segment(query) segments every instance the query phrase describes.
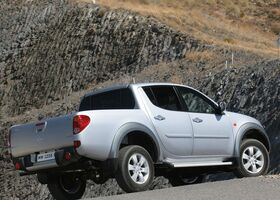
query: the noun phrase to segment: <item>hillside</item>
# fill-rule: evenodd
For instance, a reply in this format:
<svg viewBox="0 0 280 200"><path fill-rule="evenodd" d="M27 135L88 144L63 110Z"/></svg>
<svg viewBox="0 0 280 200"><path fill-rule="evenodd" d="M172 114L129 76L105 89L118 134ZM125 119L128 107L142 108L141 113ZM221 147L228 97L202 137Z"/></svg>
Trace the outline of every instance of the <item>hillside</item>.
<svg viewBox="0 0 280 200"><path fill-rule="evenodd" d="M274 23L278 22L279 1L260 1L256 4L246 0L237 1L236 7L245 14L241 16L229 14L225 6L214 0L205 4L200 1L165 1L157 0L151 1L139 0L132 3L132 1L96 0L102 5L78 1L50 1L46 0L30 1L18 0L14 1L2 0L0 8L0 146L3 147L8 127L14 124L37 120L37 115L42 114L47 117L65 114L75 111L81 96L95 89L115 84L132 82L132 76L138 82L164 81L187 84L201 90L216 100L225 100L228 105L227 109L254 116L264 124L272 142L272 162L271 173L279 173L279 157L280 83L280 59L275 59L278 54L274 44L275 36ZM51 199L46 187L39 184L34 176L20 178L3 154L5 148L1 148L0 165L0 199ZM106 184L99 186L92 183L88 186L85 197L123 193L114 180L109 180ZM168 181L158 177L152 188L169 187ZM226 174L217 178L224 179L233 175ZM270 16L267 10L274 10L275 15ZM242 6L241 2L245 2L247 6ZM212 176L208 180L218 179Z"/></svg>
<svg viewBox="0 0 280 200"><path fill-rule="evenodd" d="M172 1L163 0L97 0L96 3L115 9L122 8L134 11L146 16L153 16L163 22L179 31L192 35L205 43L239 49L243 49L267 56L274 56L277 52L275 46L275 36L280 34L280 2L276 0L260 0L256 1L250 0L179 0L170 0ZM92 2L92 0L78 0L84 2Z"/></svg>

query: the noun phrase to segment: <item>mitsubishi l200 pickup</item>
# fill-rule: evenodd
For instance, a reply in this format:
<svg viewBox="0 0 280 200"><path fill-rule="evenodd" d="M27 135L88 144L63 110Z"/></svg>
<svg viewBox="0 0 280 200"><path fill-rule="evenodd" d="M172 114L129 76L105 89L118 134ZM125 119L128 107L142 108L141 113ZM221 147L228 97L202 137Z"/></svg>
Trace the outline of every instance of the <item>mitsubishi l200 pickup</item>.
<svg viewBox="0 0 280 200"><path fill-rule="evenodd" d="M122 189L127 192L134 192L148 190L155 176L165 176L173 186L202 182L206 174L222 171L232 171L239 177L252 177L266 174L269 167L269 159L270 143L264 128L258 120L244 115L226 111L223 103L219 104L197 90L183 85L164 83L145 83L143 84L132 84L112 87L91 92L82 98L78 111L69 115L47 119L43 119L38 122L12 126L9 131L9 146L15 168L20 171L21 175L37 174L39 182L47 185L54 198L59 199L74 199L81 198L85 190L87 180L91 180L100 185L110 178L115 178Z"/></svg>

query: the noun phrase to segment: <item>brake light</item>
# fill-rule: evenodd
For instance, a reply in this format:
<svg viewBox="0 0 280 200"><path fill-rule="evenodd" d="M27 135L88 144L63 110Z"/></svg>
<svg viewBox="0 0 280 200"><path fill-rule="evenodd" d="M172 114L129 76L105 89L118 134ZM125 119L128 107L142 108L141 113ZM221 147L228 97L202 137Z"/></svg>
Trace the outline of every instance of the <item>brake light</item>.
<svg viewBox="0 0 280 200"><path fill-rule="evenodd" d="M73 122L73 133L75 134L79 134L81 132L89 125L90 121L90 117L85 115L78 115L74 117Z"/></svg>

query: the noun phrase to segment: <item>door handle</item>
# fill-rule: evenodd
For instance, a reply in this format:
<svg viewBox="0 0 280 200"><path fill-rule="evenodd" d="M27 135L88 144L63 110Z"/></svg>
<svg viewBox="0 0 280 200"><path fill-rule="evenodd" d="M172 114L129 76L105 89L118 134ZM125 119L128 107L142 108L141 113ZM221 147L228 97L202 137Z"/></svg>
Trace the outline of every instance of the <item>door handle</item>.
<svg viewBox="0 0 280 200"><path fill-rule="evenodd" d="M193 122L199 123L203 122L203 120L197 117L193 119L192 118Z"/></svg>
<svg viewBox="0 0 280 200"><path fill-rule="evenodd" d="M162 115L158 115L153 118L160 121L165 120L165 117L161 116Z"/></svg>

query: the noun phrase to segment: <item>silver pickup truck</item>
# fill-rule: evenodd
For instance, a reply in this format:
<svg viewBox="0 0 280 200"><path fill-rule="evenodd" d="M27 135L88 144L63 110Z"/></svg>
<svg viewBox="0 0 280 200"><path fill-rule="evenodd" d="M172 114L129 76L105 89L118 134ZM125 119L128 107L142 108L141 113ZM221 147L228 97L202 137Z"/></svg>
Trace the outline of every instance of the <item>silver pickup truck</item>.
<svg viewBox="0 0 280 200"><path fill-rule="evenodd" d="M269 158L270 142L261 123L252 117L226 111L223 103L218 104L202 93L190 87L182 85L162 83L146 83L144 84L133 84L113 87L92 92L82 98L78 112L64 116L42 120L38 122L21 125L15 125L10 128L10 149L16 170L20 170L21 175L37 174L38 179L42 184L47 184L52 195L57 199L73 199L82 198L86 185L86 181L90 179L99 184L103 183L110 178L115 178L122 189L127 192L143 191L149 188L155 176L165 176L173 186L202 182L204 175L222 171L233 171L239 177L259 176L267 173L269 166Z"/></svg>

